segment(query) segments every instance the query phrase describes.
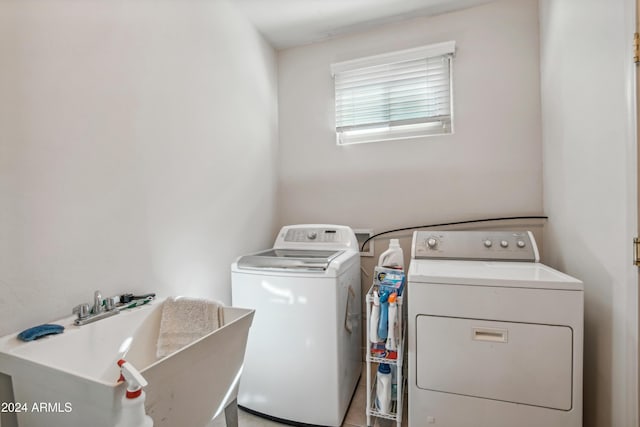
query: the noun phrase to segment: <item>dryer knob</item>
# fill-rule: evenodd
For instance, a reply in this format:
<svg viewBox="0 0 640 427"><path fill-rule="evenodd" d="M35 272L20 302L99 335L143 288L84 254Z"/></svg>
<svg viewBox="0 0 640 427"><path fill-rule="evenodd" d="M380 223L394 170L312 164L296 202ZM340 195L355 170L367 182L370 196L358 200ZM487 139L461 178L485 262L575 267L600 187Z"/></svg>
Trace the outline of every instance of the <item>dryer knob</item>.
<svg viewBox="0 0 640 427"><path fill-rule="evenodd" d="M434 249L437 245L437 240L433 238L429 238L427 241L427 243L428 247Z"/></svg>
<svg viewBox="0 0 640 427"><path fill-rule="evenodd" d="M492 245L492 241L487 239L487 240L484 241L484 246L488 248L490 248Z"/></svg>
<svg viewBox="0 0 640 427"><path fill-rule="evenodd" d="M317 235L318 234L314 231L312 231L307 234L307 238L310 240L312 240L316 239Z"/></svg>
<svg viewBox="0 0 640 427"><path fill-rule="evenodd" d="M503 248L507 248L509 245L508 241L504 240L503 239L500 243L500 246Z"/></svg>
<svg viewBox="0 0 640 427"><path fill-rule="evenodd" d="M518 248L524 248L525 246L525 242L522 240L518 240L517 243Z"/></svg>

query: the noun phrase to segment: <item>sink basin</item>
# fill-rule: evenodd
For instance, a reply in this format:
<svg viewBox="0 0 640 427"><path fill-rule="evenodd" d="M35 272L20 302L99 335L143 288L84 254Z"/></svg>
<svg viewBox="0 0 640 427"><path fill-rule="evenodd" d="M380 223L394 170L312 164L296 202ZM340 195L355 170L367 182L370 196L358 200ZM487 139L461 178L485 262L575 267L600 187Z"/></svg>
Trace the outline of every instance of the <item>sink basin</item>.
<svg viewBox="0 0 640 427"><path fill-rule="evenodd" d="M133 364L148 381L146 405L147 412L154 420L154 426L203 427L235 398L241 371L248 331L254 311L223 306L223 326L180 350L162 359L156 358L156 346L161 316L162 301L156 300L147 305L124 311L117 315L82 326L73 325L73 316L53 322L65 326L65 333L44 337L32 342L22 342L13 334L0 338L0 372L10 375L13 387L14 402L21 411L16 413L19 427L59 427L77 426L114 427L125 385L118 382L119 369L116 363L122 357ZM10 401L4 396L0 396L0 401Z"/></svg>

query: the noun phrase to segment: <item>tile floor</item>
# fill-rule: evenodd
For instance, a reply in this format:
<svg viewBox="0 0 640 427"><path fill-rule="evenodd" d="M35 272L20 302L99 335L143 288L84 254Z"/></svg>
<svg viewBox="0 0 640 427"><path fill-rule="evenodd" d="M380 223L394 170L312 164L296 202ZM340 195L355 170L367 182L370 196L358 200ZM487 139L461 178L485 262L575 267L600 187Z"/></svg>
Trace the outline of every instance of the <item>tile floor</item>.
<svg viewBox="0 0 640 427"><path fill-rule="evenodd" d="M363 370L354 396L343 423L342 427L367 427L365 410L366 404L366 377L365 364L363 364ZM256 416L239 409L238 414L238 423L239 427L281 427L285 425ZM396 427L395 422L389 420L372 417L373 427ZM226 427L224 412L214 420L209 427ZM402 426L407 426L407 396L405 394Z"/></svg>

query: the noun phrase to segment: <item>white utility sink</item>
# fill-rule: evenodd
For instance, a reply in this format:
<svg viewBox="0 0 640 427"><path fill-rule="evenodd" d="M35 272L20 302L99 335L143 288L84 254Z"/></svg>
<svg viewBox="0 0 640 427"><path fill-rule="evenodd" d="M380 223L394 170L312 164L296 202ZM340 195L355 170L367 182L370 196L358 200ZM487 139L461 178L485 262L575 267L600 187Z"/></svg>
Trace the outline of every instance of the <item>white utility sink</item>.
<svg viewBox="0 0 640 427"><path fill-rule="evenodd" d="M219 329L161 360L156 357L156 346L161 316L162 301L155 300L147 305L123 311L119 314L82 326L73 325L74 316L51 322L65 326L65 331L61 334L47 336L31 342L21 342L14 333L0 338L0 372L11 376L16 409L27 409L16 413L19 427L66 427L73 426L114 427L125 385L117 382L119 377L118 359L125 359L139 369L148 381L146 407L156 426L203 427L235 398L240 375L248 331L254 311L229 307L223 307L223 325ZM8 396L0 396L0 401L9 402Z"/></svg>

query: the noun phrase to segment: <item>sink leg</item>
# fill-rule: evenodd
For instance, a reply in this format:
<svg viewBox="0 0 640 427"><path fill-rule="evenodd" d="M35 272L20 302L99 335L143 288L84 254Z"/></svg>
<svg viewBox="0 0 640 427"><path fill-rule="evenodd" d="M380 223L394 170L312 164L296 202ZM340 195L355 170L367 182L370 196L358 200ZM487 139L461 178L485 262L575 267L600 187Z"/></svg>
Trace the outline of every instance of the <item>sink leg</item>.
<svg viewBox="0 0 640 427"><path fill-rule="evenodd" d="M15 402L12 382L12 378L11 376L0 373L0 402ZM17 412L5 412L3 411L0 415L0 426L5 427L18 427Z"/></svg>
<svg viewBox="0 0 640 427"><path fill-rule="evenodd" d="M236 398L225 407L225 418L227 427L238 427L238 412L237 400Z"/></svg>

